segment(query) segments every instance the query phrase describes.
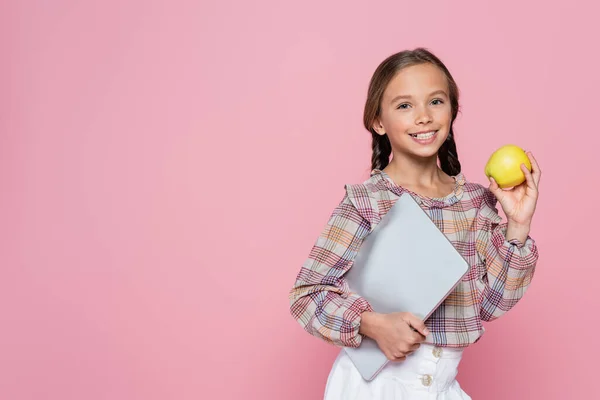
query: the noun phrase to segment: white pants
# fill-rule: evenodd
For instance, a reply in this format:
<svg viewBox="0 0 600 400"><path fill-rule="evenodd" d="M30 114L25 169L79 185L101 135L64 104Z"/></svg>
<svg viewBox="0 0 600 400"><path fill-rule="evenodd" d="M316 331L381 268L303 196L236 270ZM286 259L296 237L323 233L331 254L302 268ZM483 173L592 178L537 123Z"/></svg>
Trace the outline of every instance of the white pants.
<svg viewBox="0 0 600 400"><path fill-rule="evenodd" d="M435 347L429 344L423 344L403 361L395 362L389 362L379 374L370 382L363 379L343 349L341 351L334 363L328 378L324 400L396 400L400 399L421 400L471 400L471 397L462 390L456 378L463 351L462 349Z"/></svg>

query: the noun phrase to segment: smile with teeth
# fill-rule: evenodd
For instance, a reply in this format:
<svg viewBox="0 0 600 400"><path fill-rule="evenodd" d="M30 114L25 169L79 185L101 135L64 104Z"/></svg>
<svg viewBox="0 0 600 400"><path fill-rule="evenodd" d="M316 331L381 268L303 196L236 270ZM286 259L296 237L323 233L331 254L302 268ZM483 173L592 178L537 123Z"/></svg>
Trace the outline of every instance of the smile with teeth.
<svg viewBox="0 0 600 400"><path fill-rule="evenodd" d="M430 131L430 132L415 134L408 134L411 136L418 139L424 140L432 138L437 132L438 131Z"/></svg>

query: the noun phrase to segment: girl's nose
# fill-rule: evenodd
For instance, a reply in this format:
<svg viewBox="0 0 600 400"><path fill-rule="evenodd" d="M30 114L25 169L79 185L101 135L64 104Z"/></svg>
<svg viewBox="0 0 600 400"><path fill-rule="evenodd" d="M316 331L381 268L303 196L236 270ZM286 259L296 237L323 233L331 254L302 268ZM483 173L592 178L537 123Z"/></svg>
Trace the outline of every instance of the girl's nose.
<svg viewBox="0 0 600 400"><path fill-rule="evenodd" d="M418 112L417 117L415 122L418 124L426 124L430 122L432 122L432 117L430 113L429 113L427 109L419 109Z"/></svg>

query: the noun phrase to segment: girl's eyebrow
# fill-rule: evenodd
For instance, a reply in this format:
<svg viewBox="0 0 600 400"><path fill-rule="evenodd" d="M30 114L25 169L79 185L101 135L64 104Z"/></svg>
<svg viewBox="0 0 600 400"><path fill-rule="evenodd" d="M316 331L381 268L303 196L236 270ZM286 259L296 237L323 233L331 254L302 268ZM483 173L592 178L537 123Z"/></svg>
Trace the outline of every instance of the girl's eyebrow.
<svg viewBox="0 0 600 400"><path fill-rule="evenodd" d="M401 95L394 97L391 101L391 103L393 103L401 99L410 99L413 97L410 95ZM444 90L437 90L429 94L429 97L431 97L438 94L441 94L447 97L449 97L448 96Z"/></svg>

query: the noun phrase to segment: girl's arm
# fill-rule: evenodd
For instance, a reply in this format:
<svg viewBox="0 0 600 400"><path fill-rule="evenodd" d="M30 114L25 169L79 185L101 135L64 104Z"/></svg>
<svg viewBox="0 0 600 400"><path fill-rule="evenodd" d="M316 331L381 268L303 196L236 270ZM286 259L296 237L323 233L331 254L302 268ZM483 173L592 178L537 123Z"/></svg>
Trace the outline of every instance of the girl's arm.
<svg viewBox="0 0 600 400"><path fill-rule="evenodd" d="M478 226L477 235L477 249L480 256L484 261L484 268L480 269L479 279L477 283L480 294L480 316L483 321L492 321L508 311L522 298L528 287L534 274L538 256L536 244L529 234L529 226L520 226L511 221L503 224L495 206L497 200L487 189L484 194L477 221Z"/></svg>
<svg viewBox="0 0 600 400"><path fill-rule="evenodd" d="M531 172L523 163L520 167L525 177L525 182L509 190L502 190L491 177L489 189L484 192L478 216L478 230L477 245L478 251L485 261L485 269L481 271L478 283L481 295L480 308L480 315L483 321L492 321L512 308L522 298L530 283L534 273L538 257L537 247L529 235L530 226L537 204L541 171L536 159L531 152L526 152L532 166ZM498 201L507 217L508 222L503 224L495 206Z"/></svg>
<svg viewBox="0 0 600 400"><path fill-rule="evenodd" d="M370 305L365 299L350 291L348 285L343 276L350 267L364 239L369 232L370 224L357 211L346 195L334 211L327 224L312 248L308 258L302 266L295 283L289 294L291 314L307 332L330 343L346 347L359 347L363 337L359 332L361 321L361 314L366 311L373 311Z"/></svg>

